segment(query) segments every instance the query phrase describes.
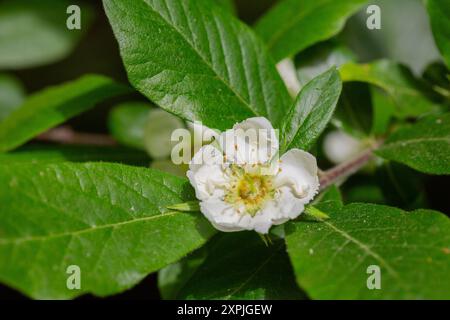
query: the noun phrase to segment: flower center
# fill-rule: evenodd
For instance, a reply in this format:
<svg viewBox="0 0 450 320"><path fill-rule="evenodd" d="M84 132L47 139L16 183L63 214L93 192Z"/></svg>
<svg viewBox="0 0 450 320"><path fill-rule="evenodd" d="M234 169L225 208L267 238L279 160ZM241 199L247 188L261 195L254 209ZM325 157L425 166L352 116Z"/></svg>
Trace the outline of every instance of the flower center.
<svg viewBox="0 0 450 320"><path fill-rule="evenodd" d="M247 173L242 167L233 167L231 170L232 180L231 187L225 195L225 201L233 205L238 210L244 206L246 212L239 212L245 214L249 214L253 217L266 201L272 199L275 192L272 186L272 176L259 174Z"/></svg>
<svg viewBox="0 0 450 320"><path fill-rule="evenodd" d="M249 202L256 202L259 198L263 198L266 194L268 190L267 183L263 177L254 175L245 175L243 179L239 183L237 190L239 197L243 200Z"/></svg>

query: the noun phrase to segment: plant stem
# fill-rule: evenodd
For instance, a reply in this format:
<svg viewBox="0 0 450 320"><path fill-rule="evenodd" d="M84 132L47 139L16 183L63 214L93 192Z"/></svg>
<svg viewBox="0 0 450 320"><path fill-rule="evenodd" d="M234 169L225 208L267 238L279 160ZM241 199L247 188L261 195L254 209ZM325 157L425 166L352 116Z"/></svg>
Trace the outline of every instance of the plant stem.
<svg viewBox="0 0 450 320"><path fill-rule="evenodd" d="M34 138L39 141L51 142L55 142L65 144L93 145L96 146L113 146L117 144L116 141L109 136L104 134L84 133L74 131L71 127L67 126L63 126L56 128L52 129Z"/></svg>
<svg viewBox="0 0 450 320"><path fill-rule="evenodd" d="M357 172L369 162L374 157L373 152L376 149L382 144L382 140L381 140L374 143L369 147L353 158L330 169L325 171L319 172L320 190L323 190L342 179L351 175Z"/></svg>
<svg viewBox="0 0 450 320"><path fill-rule="evenodd" d="M35 138L37 141L54 142L65 144L76 144L102 146L113 146L118 143L108 135L77 132L68 126L63 126L49 130ZM341 179L349 176L357 172L373 158L373 151L382 144L382 139L374 143L369 147L353 158L328 170L324 171L319 170L320 190L323 190Z"/></svg>

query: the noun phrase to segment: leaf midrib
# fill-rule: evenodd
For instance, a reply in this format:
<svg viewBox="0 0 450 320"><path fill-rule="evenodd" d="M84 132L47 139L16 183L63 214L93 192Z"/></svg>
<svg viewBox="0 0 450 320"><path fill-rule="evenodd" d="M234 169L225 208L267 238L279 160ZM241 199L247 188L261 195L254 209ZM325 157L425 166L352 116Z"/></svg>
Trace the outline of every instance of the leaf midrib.
<svg viewBox="0 0 450 320"><path fill-rule="evenodd" d="M176 215L182 213L178 211L170 211L168 212L151 216L147 216L128 220L122 221L116 223L104 224L104 225L81 229L73 231L64 232L46 235L47 236L37 236L25 237L9 239L0 239L0 245L16 244L24 242L33 241L45 241L51 239L67 236L73 236L83 234L100 230L105 229L111 228L115 229L115 228L134 223L138 222L154 220L157 219Z"/></svg>
<svg viewBox="0 0 450 320"><path fill-rule="evenodd" d="M284 150L288 150L293 147L292 146L297 139L304 124L308 122L317 106L319 104L324 100L323 97L328 95L328 93L327 89L320 91L320 95L319 95L314 103L314 107L312 108L311 109L310 113L304 118L303 122L299 125L298 126L292 138L289 142L285 141L284 142L285 145ZM292 113L291 111L292 116L288 116L290 121L294 117L296 112L295 111L300 103L302 102L298 101L298 104L296 103L293 104ZM331 78L332 80L332 75L331 73L329 77L326 81L326 86L323 86L327 88L332 84ZM310 129L309 128L314 125L314 123L310 123L308 127L304 128L306 129ZM300 95L299 98L303 98Z"/></svg>
<svg viewBox="0 0 450 320"><path fill-rule="evenodd" d="M381 255L374 251L366 244L353 237L345 231L337 227L329 221L324 221L323 223L340 235L346 239L352 242L362 249L365 253L371 256L381 264L385 267L389 274L391 274L394 278L398 279L399 283L405 288L407 288L399 274L395 270Z"/></svg>
<svg viewBox="0 0 450 320"><path fill-rule="evenodd" d="M184 35L176 26L153 7L145 1L141 0L147 6L155 13L168 25L174 29L181 37L193 50L200 58L216 77L218 79L236 96L251 113L257 116L260 114L255 111L249 103L237 92L232 88L228 82L219 75L213 67L203 56L197 49ZM169 14L170 14L170 10L167 6L166 1L163 1ZM266 110L266 105L265 108ZM266 112L267 114L267 109Z"/></svg>

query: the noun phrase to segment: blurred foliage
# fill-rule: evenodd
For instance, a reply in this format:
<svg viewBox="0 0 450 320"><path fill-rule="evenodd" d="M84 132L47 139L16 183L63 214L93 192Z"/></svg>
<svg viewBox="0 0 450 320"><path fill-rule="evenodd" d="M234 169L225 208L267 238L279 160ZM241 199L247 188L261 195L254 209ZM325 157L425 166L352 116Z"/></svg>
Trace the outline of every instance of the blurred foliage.
<svg viewBox="0 0 450 320"><path fill-rule="evenodd" d="M82 35L88 28L92 19L92 8L84 3L81 8L82 18L81 29L69 30L66 26L66 10L72 2L64 0L57 1L51 0L7 0L0 3L0 70L5 69L19 69L35 67L42 65L53 63L67 56L74 48L79 41Z"/></svg>
<svg viewBox="0 0 450 320"><path fill-rule="evenodd" d="M100 261L100 278L90 277L85 291L103 295L120 292L132 286L151 272L159 270L159 287L164 298L276 298L303 297L295 282L313 298L366 298L353 282L342 289L334 280L354 267L357 259L377 262L377 256L363 250L375 244L387 257L387 263L401 270L401 277L389 276L394 284L400 279L414 284L408 290L390 291L388 297L421 298L420 287L427 297L442 297L448 293L445 249L448 244L448 222L443 215L428 210L409 213L402 211L428 207L449 214L447 191L450 187L448 176L432 176L423 174L449 174L449 123L450 91L449 52L450 34L448 1L431 0L374 0L369 3L381 6L381 30L366 29L366 6L345 21L364 1L346 1L348 8L338 1L279 0L213 0L223 13L218 24L230 32L224 38L219 31L209 39L208 47L218 48L225 43L231 51L222 64L215 59L209 80L183 76L158 83L159 69L144 59L150 57L179 72L187 65L199 73L211 67L192 58L189 44L183 47L178 26L162 30L168 39L178 38L161 54L159 44L166 42L146 18L135 22L136 32L117 36L123 51L131 48L146 49L137 72L135 53L123 52L125 67L115 38L101 3L84 0L9 0L0 2L0 149L19 149L0 155L2 196L0 238L6 233L10 238L0 239L0 279L33 297L73 297L47 273L60 262L58 254L64 243L49 237L46 242L47 249L33 267L39 279L19 277L15 266L25 267L24 261L5 263L12 238L28 233L41 224L49 230L71 234L73 226L70 222L52 225L58 219L46 220L46 214L74 210L92 220L91 212L101 213L111 209L118 215L150 214L159 217L167 205L192 199L194 193L184 185L186 166L175 166L168 158L171 149L170 134L174 129L187 127L182 119L159 109L158 105L188 120L204 120L222 129L244 117L264 112L284 129L292 125L293 135L316 155L321 168L332 167L323 150L325 136L336 129L345 131L364 146L386 140L378 155L390 160L376 158L355 175L338 181L344 204L337 187L333 187L334 197L322 192L314 205L330 214L334 220L325 224L296 222L286 225L288 257L283 240L285 227L281 226L274 235L276 247L266 248L258 237L247 234L218 236L193 255L180 259L206 241L213 232L208 226L196 227L198 216L185 215L130 226L131 233L121 232L131 220L117 226L117 239L107 247L107 233L93 228L93 238L80 236L64 259L83 256L82 245L88 243L97 253L104 242L110 261L124 261L111 267L107 259ZM34 143L33 137L63 122L80 132L111 134L120 146L77 146ZM236 16L257 30L275 58L289 57L294 63L294 73L302 90L294 106L281 85L269 54L251 28L240 25L232 16ZM66 30L67 4L82 6L82 30ZM419 269L433 275L438 263L440 279L430 278L433 285L414 280ZM112 27L120 34L131 22L110 12ZM429 234L438 234L439 248L426 252L415 249L433 238ZM25 257L32 257L39 244L34 239L19 248ZM337 101L338 80L325 72L336 66L343 81L342 93ZM156 171L100 163L112 162L149 167ZM131 91L115 83L128 83L128 77L141 92ZM71 81L89 73L105 75L99 78ZM191 23L204 17L206 13L191 11ZM402 262L414 254L418 255L413 268ZM29 196L26 201L16 192L17 182ZM216 83L214 72L223 75L225 85ZM337 275L327 265L330 257L334 258ZM152 275L146 293L156 291ZM363 243L347 243L346 233ZM399 242L400 250L390 247L391 238ZM238 59L242 53L255 56L253 60ZM147 187L141 190L131 183L138 180ZM302 7L317 8L303 16ZM116 217L103 217L115 227ZM24 214L37 211L36 221ZM126 248L130 237L138 246ZM11 227L18 219L22 222L16 231ZM129 1L129 13L139 5ZM193 37L193 29L183 34L184 38ZM329 13L334 24L323 23ZM273 270L282 270L282 276L273 276ZM224 257L217 247L232 254ZM377 205L359 204L347 205L356 202L369 202ZM284 35L277 34L277 27L284 29ZM35 205L43 198L46 206ZM55 194L61 195L52 203Z"/></svg>

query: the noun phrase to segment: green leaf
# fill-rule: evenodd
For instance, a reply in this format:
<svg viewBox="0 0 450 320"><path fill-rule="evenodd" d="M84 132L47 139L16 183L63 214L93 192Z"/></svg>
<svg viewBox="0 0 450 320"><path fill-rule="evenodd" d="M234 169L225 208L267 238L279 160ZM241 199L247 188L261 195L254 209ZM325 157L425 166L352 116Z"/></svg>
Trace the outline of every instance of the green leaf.
<svg viewBox="0 0 450 320"><path fill-rule="evenodd" d="M382 195L382 199L385 199L384 204L402 208L408 210L412 210L427 207L427 204L425 200L427 192L426 191L423 179L425 176L410 168L399 163L387 161L380 165L376 169L375 180L379 189L381 189Z"/></svg>
<svg viewBox="0 0 450 320"><path fill-rule="evenodd" d="M374 182L370 181L366 182L367 178L368 177L364 176L360 178L359 183L351 185L351 186L346 188L345 193L346 199L348 203L359 202L365 202L379 204L385 204L384 193L382 189L379 185Z"/></svg>
<svg viewBox="0 0 450 320"><path fill-rule="evenodd" d="M93 161L116 162L128 164L148 166L149 160L148 155L143 152L122 147L96 146L87 146L65 145L52 146L46 145L31 145L22 147L12 152L6 153L0 153L0 164L17 163L47 163L70 162L84 162Z"/></svg>
<svg viewBox="0 0 450 320"><path fill-rule="evenodd" d="M284 0L275 5L271 10L258 21L255 27L257 32L266 42L270 50L276 61L279 61L286 57L291 56L314 44L328 39L337 34L344 26L345 22L351 15L359 10L367 1L365 0L343 0L339 1L331 0L324 0L320 1L312 0Z"/></svg>
<svg viewBox="0 0 450 320"><path fill-rule="evenodd" d="M12 111L21 105L25 97L25 91L21 83L14 77L7 74L0 74L0 121L7 117Z"/></svg>
<svg viewBox="0 0 450 320"><path fill-rule="evenodd" d="M170 174L182 177L186 177L186 173L188 169L188 165L182 165L184 164L178 165L174 164L171 159L153 159L150 165L150 168L160 170L158 171L166 172Z"/></svg>
<svg viewBox="0 0 450 320"><path fill-rule="evenodd" d="M399 209L380 205L366 204L350 204L341 209L326 211L332 219L322 222L296 222L288 224L286 240L289 255L299 284L312 299L449 299L450 293L450 221L444 214L429 210L419 210L412 212L406 212ZM371 274L367 270L370 265L380 266L381 275L381 290L369 290L367 286L368 279Z"/></svg>
<svg viewBox="0 0 450 320"><path fill-rule="evenodd" d="M342 91L332 122L336 127L341 129L351 135L360 139L363 139L370 135L371 126L373 119L372 115L371 92L368 84L359 82L345 82Z"/></svg>
<svg viewBox="0 0 450 320"><path fill-rule="evenodd" d="M380 156L386 159L403 163L419 171L430 174L450 174L450 113L438 116L430 116L421 120L412 126L400 129L389 137L383 146L382 146L375 152Z"/></svg>
<svg viewBox="0 0 450 320"><path fill-rule="evenodd" d="M284 151L294 148L298 148L307 150L311 147L330 121L337 103L342 88L342 84L338 73L334 67L328 71L317 77L304 86L297 97L295 102L286 116L283 123L283 131Z"/></svg>
<svg viewBox="0 0 450 320"><path fill-rule="evenodd" d="M434 37L437 45L445 61L448 68L450 68L450 2L447 0L426 0L425 2L429 15Z"/></svg>
<svg viewBox="0 0 450 320"><path fill-rule="evenodd" d="M255 232L241 232L232 234L219 234L205 247L206 256L188 279L183 279L183 285L177 289L176 299L219 299L223 300L246 299L258 300L265 299L302 299L303 295L296 285L283 240L278 240L267 246ZM198 255L193 258L198 260Z"/></svg>
<svg viewBox="0 0 450 320"><path fill-rule="evenodd" d="M158 287L162 298L168 300L175 300L180 290L193 275L206 258L207 251L206 249L207 245L195 251L185 258L178 262L165 267L158 272Z"/></svg>
<svg viewBox="0 0 450 320"><path fill-rule="evenodd" d="M315 198L313 202L306 207L304 213L299 217L303 221L313 221L320 222L324 220L328 220L330 217L325 213L332 209L337 210L343 206L343 202L342 195L339 189L336 185L332 185L326 189L322 192Z"/></svg>
<svg viewBox="0 0 450 320"><path fill-rule="evenodd" d="M339 70L343 82L353 81L366 82L379 87L386 91L392 98L396 107L395 114L398 118L415 117L434 110L436 108L435 104L422 94L416 81L408 71L396 63L386 60L382 60L367 64L361 64L349 63L341 66Z"/></svg>
<svg viewBox="0 0 450 320"><path fill-rule="evenodd" d="M199 212L200 210L200 203L196 200L192 201L190 201L182 203L172 205L167 207L168 209L176 211L189 212Z"/></svg>
<svg viewBox="0 0 450 320"><path fill-rule="evenodd" d="M315 221L320 222L327 220L330 218L326 213L319 209L313 206L309 206L305 208L304 215L307 219Z"/></svg>
<svg viewBox="0 0 450 320"><path fill-rule="evenodd" d="M194 193L187 180L149 169L102 163L74 164L70 163L40 164L0 165L0 202L2 206L0 213L0 281L34 298L71 298L88 292L101 296L113 294L130 288L150 273L178 260L204 243L214 231L200 213L193 214L169 211L165 208L172 204L195 199ZM78 265L81 270L81 289L69 290L66 286L67 275L66 270L69 265Z"/></svg>
<svg viewBox="0 0 450 320"><path fill-rule="evenodd" d="M256 115L268 117L276 128L291 102L287 89L285 88L263 43L253 34L252 30L209 0L161 0L155 1L133 0L110 0L103 2L107 14L116 36L130 81L139 91L161 107L189 121L202 121L205 126L222 130L227 129L237 122Z"/></svg>
<svg viewBox="0 0 450 320"><path fill-rule="evenodd" d="M21 107L16 110L0 124L0 151L7 151L16 148L43 132L92 107L97 103L103 100L128 92L128 88L118 84L108 78L97 75L89 75L81 77L77 80L43 90L30 96Z"/></svg>
<svg viewBox="0 0 450 320"><path fill-rule="evenodd" d="M371 128L371 133L374 135L381 135L385 134L389 127L390 122L394 112L395 108L394 102L390 96L386 93L377 87L371 87L370 89L372 101L373 114L373 118Z"/></svg>
<svg viewBox="0 0 450 320"><path fill-rule="evenodd" d="M144 141L144 134L151 105L147 103L137 102L126 102L114 107L110 113L108 119L108 127L113 137L119 142L124 145L143 150L145 150Z"/></svg>
<svg viewBox="0 0 450 320"><path fill-rule="evenodd" d="M342 195L339 189L336 185L332 185L319 194L320 195L315 198L313 202L313 205L321 210L326 211L330 208L328 207L331 206L334 208L339 208L343 206L343 202Z"/></svg>
<svg viewBox="0 0 450 320"><path fill-rule="evenodd" d="M213 0L213 2L214 2L223 9L228 11L231 14L235 15L237 12L236 13L236 8L233 0Z"/></svg>
<svg viewBox="0 0 450 320"><path fill-rule="evenodd" d="M78 4L81 8L81 30L69 30L66 25L66 21L70 15L66 13L67 8L73 3L71 1L63 0L56 1L50 0L7 0L0 3L0 69L14 69L34 67L54 62L67 56L75 47L83 34L87 29L92 19L92 13L91 6Z"/></svg>
<svg viewBox="0 0 450 320"><path fill-rule="evenodd" d="M449 105L450 99L450 71L443 62L439 61L435 61L427 66L422 75L422 77L426 84L434 90L434 92L438 94L439 100L442 104Z"/></svg>

